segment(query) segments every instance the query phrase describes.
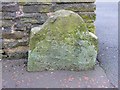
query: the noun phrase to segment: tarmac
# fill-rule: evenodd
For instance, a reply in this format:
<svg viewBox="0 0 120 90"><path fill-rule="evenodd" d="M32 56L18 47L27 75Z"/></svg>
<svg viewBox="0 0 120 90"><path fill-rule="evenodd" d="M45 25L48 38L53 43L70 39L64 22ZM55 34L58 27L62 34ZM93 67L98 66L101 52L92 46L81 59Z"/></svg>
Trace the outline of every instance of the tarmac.
<svg viewBox="0 0 120 90"><path fill-rule="evenodd" d="M100 3L96 3L97 7L96 14L97 14L96 23L95 21L96 28L96 32L99 39L99 48L98 59L100 63L100 65L104 70L108 78L115 87L118 87L118 3L109 2L108 4L108 2L104 3L100 2L102 3L98 2Z"/></svg>

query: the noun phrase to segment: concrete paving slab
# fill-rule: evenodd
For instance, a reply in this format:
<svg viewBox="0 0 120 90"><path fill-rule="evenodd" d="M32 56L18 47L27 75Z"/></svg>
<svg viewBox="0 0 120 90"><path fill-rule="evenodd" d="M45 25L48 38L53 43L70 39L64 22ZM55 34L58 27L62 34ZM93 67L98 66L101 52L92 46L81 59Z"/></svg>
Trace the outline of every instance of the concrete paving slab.
<svg viewBox="0 0 120 90"><path fill-rule="evenodd" d="M3 61L3 74L2 72L3 78L2 76L3 80L2 81L4 89L5 88L38 88L110 88L114 87L112 86L107 78L105 73L103 69L97 65L96 65L94 70L86 71L74 72L76 71L53 71L35 72L27 72L26 69L26 65L24 63L25 60L6 60L7 61Z"/></svg>

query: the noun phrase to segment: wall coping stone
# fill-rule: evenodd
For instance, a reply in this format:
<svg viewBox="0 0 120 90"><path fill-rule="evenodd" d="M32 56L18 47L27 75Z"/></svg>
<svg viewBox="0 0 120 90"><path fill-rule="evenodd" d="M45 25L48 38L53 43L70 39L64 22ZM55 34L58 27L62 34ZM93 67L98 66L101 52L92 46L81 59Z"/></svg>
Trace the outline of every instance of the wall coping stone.
<svg viewBox="0 0 120 90"><path fill-rule="evenodd" d="M95 2L97 0L33 0L35 1L31 0L16 0L19 2Z"/></svg>

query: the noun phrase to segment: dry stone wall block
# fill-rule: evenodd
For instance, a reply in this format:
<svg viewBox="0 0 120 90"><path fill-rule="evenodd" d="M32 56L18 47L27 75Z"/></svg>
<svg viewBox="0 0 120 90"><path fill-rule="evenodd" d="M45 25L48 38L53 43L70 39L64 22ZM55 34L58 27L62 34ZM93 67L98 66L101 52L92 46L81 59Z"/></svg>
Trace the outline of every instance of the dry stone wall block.
<svg viewBox="0 0 120 90"><path fill-rule="evenodd" d="M4 51L6 55L5 56L7 56L7 60L8 59L18 59L27 58L28 56L28 47L18 46L20 47L9 49L4 49ZM3 57L5 58L6 58L6 57Z"/></svg>
<svg viewBox="0 0 120 90"><path fill-rule="evenodd" d="M15 12L19 10L19 5L16 3L9 3L9 2L5 4L4 3L3 1L2 6L2 12Z"/></svg>

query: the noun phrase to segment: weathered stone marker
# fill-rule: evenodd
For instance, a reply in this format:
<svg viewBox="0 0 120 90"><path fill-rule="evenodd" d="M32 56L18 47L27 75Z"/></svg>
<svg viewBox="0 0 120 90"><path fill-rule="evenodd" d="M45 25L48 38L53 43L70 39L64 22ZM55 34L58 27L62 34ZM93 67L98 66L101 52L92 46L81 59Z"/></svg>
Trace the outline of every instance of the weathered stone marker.
<svg viewBox="0 0 120 90"><path fill-rule="evenodd" d="M28 63L27 70L30 71L35 71L54 70L72 70L77 71L82 70L86 70L90 69L94 67L96 61L97 51L98 50L97 45L97 36L87 30L86 25L81 17L77 14L71 11L65 10L58 10L60 11L56 11L41 27L33 28L31 34L30 41Z"/></svg>

